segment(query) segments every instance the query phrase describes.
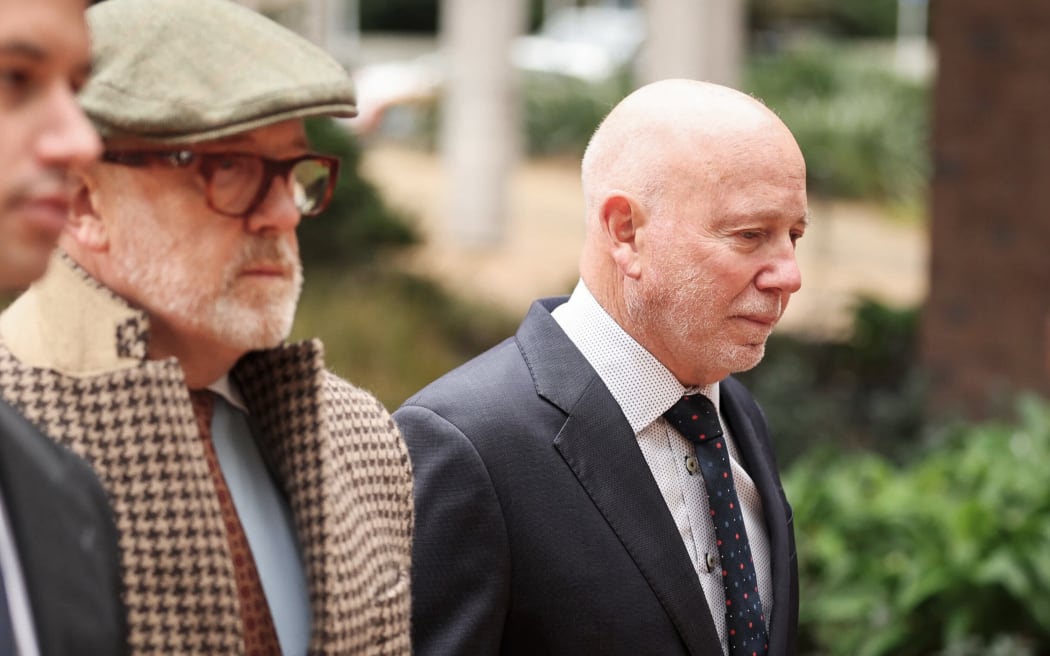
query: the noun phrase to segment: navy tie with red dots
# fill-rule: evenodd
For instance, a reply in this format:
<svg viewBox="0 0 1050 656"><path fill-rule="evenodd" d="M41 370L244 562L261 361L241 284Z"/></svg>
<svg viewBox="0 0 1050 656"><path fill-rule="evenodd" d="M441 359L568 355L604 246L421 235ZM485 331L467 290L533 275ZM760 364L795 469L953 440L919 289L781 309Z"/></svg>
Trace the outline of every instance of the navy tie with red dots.
<svg viewBox="0 0 1050 656"><path fill-rule="evenodd" d="M755 569L731 470L729 457L723 432L713 403L703 395L685 395L663 415L683 436L693 442L706 488L722 566L722 577L725 594L727 639L730 656L765 656L769 647Z"/></svg>

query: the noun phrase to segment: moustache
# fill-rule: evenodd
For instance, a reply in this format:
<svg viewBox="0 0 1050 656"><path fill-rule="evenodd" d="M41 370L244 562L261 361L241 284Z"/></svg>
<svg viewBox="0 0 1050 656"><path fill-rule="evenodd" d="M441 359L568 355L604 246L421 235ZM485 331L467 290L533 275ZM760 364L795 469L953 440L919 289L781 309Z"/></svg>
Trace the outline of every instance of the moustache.
<svg viewBox="0 0 1050 656"><path fill-rule="evenodd" d="M778 295L773 298L760 298L750 299L741 303L740 305L734 308L734 314L746 316L759 316L773 318L779 318L783 310L781 298Z"/></svg>
<svg viewBox="0 0 1050 656"><path fill-rule="evenodd" d="M302 269L297 250L290 241L277 237L262 237L256 235L246 242L230 266L230 271L234 272L253 267L264 266L279 268L285 275L296 274Z"/></svg>

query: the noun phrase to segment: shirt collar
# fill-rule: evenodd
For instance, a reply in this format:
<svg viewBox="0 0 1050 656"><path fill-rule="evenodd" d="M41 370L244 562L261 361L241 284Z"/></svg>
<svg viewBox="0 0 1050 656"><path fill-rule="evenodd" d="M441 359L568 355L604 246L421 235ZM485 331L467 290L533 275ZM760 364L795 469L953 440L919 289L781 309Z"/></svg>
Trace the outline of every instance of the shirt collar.
<svg viewBox="0 0 1050 656"><path fill-rule="evenodd" d="M249 415L244 399L239 390L227 373L206 387L206 388L219 395L231 405Z"/></svg>
<svg viewBox="0 0 1050 656"><path fill-rule="evenodd" d="M658 418L686 393L700 393L706 396L718 407L719 399L719 386L714 384L696 388L685 388L662 363L629 335L601 306L581 279L567 302L555 308L551 315L595 370L623 412L636 435Z"/></svg>

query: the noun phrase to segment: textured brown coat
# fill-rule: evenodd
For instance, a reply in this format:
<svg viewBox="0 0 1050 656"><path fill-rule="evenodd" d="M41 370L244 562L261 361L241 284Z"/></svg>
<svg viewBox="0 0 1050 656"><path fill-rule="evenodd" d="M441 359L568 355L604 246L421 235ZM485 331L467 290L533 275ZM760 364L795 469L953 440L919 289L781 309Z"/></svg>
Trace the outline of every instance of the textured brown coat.
<svg viewBox="0 0 1050 656"><path fill-rule="evenodd" d="M0 389L4 398L50 435L90 460L110 494L118 526L131 651L140 654L242 654L237 595L224 530L181 369L176 360L147 361L148 322L145 316L93 280L67 258L56 258L48 274L0 316ZM232 371L250 410L261 449L291 506L305 561L314 613L310 654L409 654L409 579L412 508L411 471L406 449L387 412L375 398L325 370L320 342L310 341L246 355Z"/></svg>

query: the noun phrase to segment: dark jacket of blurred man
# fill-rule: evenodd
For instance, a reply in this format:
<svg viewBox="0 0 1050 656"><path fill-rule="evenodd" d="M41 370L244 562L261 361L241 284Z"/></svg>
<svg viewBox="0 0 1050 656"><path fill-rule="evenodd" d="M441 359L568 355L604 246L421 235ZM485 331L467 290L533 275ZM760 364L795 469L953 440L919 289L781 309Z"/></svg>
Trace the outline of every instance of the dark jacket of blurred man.
<svg viewBox="0 0 1050 656"><path fill-rule="evenodd" d="M46 437L10 406L0 400L0 654L55 656L81 654L123 654L126 629L120 594L117 534L105 492L88 463ZM90 62L83 0L0 0L0 293L25 287L43 273L68 214L67 169L93 161L100 152L100 141L76 103L75 94L88 77ZM8 377L0 375L0 388L10 384Z"/></svg>
<svg viewBox="0 0 1050 656"><path fill-rule="evenodd" d="M94 73L79 100L104 139L102 161L77 165L70 219L49 272L0 317L0 372L5 400L90 461L112 497L118 528L132 653L195 654L408 654L409 581L412 493L408 452L387 412L374 397L326 371L320 342L287 343L303 278L295 230L301 218L324 210L337 178L338 161L309 151L303 124L304 117L355 114L354 88L345 70L319 48L261 15L227 0L106 0L86 12L95 52Z"/></svg>

